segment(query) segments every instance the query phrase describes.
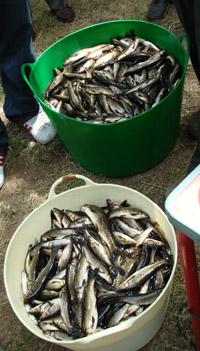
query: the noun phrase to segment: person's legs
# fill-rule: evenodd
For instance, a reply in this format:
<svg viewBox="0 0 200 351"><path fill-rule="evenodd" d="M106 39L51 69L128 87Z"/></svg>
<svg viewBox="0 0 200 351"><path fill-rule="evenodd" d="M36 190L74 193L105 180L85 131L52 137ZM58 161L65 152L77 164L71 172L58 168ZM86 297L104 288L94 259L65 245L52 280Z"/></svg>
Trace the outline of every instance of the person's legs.
<svg viewBox="0 0 200 351"><path fill-rule="evenodd" d="M5 116L11 121L24 126L29 122L29 127L28 129L37 141L44 144L50 141L55 137L56 133L54 128L47 117L43 114L38 123L38 115L40 106L33 93L24 80L21 73L21 66L25 63L30 63L35 61L35 55L32 42L32 17L28 0L1 0L0 23L0 74L5 95L4 108Z"/></svg>
<svg viewBox="0 0 200 351"><path fill-rule="evenodd" d="M21 74L21 66L23 63L35 61L35 55L32 43L32 19L28 0L1 0L0 23L0 70L3 88L5 93L4 112L6 117L13 122L20 124L22 124L38 113L39 105L32 92L24 80Z"/></svg>
<svg viewBox="0 0 200 351"><path fill-rule="evenodd" d="M196 168L200 163L200 120L199 118L198 134L197 144L196 149L192 157L187 171L188 171L188 173L192 172L194 168Z"/></svg>
<svg viewBox="0 0 200 351"><path fill-rule="evenodd" d="M200 81L200 4L199 0L173 0L180 20L190 41L190 56L194 70L199 81ZM196 134L197 136L197 146L195 151L191 159L188 169L189 174L200 162L200 113L197 113L193 119L192 117L189 127L189 133L192 129L197 128L198 130Z"/></svg>
<svg viewBox="0 0 200 351"><path fill-rule="evenodd" d="M68 6L68 1L66 0L45 0L54 15L55 14L57 17L57 19L63 22L67 22L69 23L73 21L75 17L74 11L73 11L72 7Z"/></svg>
<svg viewBox="0 0 200 351"><path fill-rule="evenodd" d="M167 12L169 6L172 2L172 0L152 0L152 1L149 8L147 13L147 17L149 20L150 21L154 21L163 18Z"/></svg>
<svg viewBox="0 0 200 351"><path fill-rule="evenodd" d="M52 9L56 10L64 8L67 6L67 0L45 0L49 7Z"/></svg>
<svg viewBox="0 0 200 351"><path fill-rule="evenodd" d="M199 81L200 81L200 20L199 18L200 12L199 6L200 8L199 0L174 0L174 4L180 20L189 39L190 45L190 56L194 70Z"/></svg>

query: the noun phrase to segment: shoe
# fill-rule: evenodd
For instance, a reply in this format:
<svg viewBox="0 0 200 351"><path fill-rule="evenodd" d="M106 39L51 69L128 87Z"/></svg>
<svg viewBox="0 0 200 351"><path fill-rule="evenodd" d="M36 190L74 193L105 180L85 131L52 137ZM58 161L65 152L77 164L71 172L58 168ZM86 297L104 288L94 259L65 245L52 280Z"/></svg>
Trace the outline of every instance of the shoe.
<svg viewBox="0 0 200 351"><path fill-rule="evenodd" d="M4 168L3 161L4 155L2 154L0 154L0 188L3 186L5 177L4 172Z"/></svg>
<svg viewBox="0 0 200 351"><path fill-rule="evenodd" d="M65 23L67 22L68 23L72 22L74 20L75 16L74 12L72 8L68 6L64 7L66 8L56 10L52 9L51 10L54 15L56 15L57 19L62 22Z"/></svg>
<svg viewBox="0 0 200 351"><path fill-rule="evenodd" d="M151 21L159 19L162 19L166 13L171 2L173 1L169 0L152 0L152 2L149 8L147 15L148 19Z"/></svg>
<svg viewBox="0 0 200 351"><path fill-rule="evenodd" d="M194 113L191 118L189 124L188 129L188 133L191 139L193 140L197 140L198 136L199 127L200 119L200 111L199 111L195 113Z"/></svg>
<svg viewBox="0 0 200 351"><path fill-rule="evenodd" d="M54 139L56 135L56 131L52 124L51 123L48 117L43 110L38 113L38 115L32 118L25 123L24 122L24 127L28 130L35 140L41 144L45 144L50 142Z"/></svg>

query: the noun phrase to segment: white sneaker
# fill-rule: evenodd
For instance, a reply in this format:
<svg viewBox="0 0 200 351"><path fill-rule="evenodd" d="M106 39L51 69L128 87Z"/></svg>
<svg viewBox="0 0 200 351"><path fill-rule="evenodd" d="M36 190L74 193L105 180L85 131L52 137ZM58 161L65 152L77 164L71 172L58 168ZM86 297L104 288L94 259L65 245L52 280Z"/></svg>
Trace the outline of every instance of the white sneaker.
<svg viewBox="0 0 200 351"><path fill-rule="evenodd" d="M0 154L0 188L3 186L5 177L4 174L3 158L3 154Z"/></svg>
<svg viewBox="0 0 200 351"><path fill-rule="evenodd" d="M56 131L45 112L42 110L43 111L39 111L38 115L32 118L25 123L24 124L25 128L27 129L37 142L42 143L40 144L45 144L51 141L55 138L56 134Z"/></svg>

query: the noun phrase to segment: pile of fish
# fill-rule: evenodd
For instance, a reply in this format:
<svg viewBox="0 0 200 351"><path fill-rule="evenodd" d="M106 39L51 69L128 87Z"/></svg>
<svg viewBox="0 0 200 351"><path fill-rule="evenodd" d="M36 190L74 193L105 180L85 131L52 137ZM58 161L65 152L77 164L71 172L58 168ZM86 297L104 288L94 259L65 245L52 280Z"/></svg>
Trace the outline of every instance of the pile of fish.
<svg viewBox="0 0 200 351"><path fill-rule="evenodd" d="M131 34L123 38L118 37L117 39L112 38L110 43L102 44L78 50L65 59L61 68L54 68L54 76L45 90L44 95L44 102L55 111L78 120L92 123L103 124L117 122L129 119L153 107L172 91L177 85L182 75L182 69L174 56L169 54L157 45L151 42L138 37L131 30Z"/></svg>
<svg viewBox="0 0 200 351"><path fill-rule="evenodd" d="M158 223L152 221L148 214L139 209L133 207L124 200L121 204L111 199L107 199L104 207L88 204L84 204L79 211L72 211L68 209L61 210L57 208L51 209L51 229L42 234L39 240L29 246L25 260L25 265L22 274L22 288L26 310L35 323L41 328L46 336L55 340L65 340L81 338L110 327L117 325L131 316L137 316L153 303L163 290L170 276L173 265L173 256L164 234Z"/></svg>

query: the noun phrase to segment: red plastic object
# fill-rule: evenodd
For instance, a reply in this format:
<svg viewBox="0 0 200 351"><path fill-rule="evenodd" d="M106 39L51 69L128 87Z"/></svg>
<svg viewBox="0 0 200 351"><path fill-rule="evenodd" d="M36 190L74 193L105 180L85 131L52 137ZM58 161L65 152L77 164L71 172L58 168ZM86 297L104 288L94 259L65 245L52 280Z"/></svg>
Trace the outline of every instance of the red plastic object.
<svg viewBox="0 0 200 351"><path fill-rule="evenodd" d="M178 231L178 249L185 285L189 308L191 315L191 319L197 350L200 351L200 291L198 273L196 260L195 245L194 243L200 244L200 165L198 165L168 196L165 202L165 209L170 221Z"/></svg>
<svg viewBox="0 0 200 351"><path fill-rule="evenodd" d="M178 232L178 250L184 279L188 303L189 310L191 311L191 319L196 343L197 351L200 351L200 320L192 315L193 314L200 318L200 292L198 275L195 250L194 241L181 232Z"/></svg>

